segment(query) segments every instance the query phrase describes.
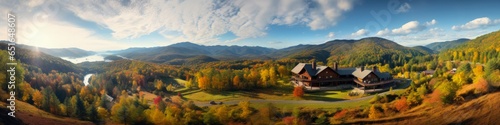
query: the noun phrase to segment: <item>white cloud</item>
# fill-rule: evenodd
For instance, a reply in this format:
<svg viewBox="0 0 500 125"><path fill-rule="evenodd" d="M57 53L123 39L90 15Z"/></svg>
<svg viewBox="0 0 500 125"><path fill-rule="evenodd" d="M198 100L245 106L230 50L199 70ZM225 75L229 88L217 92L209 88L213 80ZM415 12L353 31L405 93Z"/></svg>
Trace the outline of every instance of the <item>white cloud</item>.
<svg viewBox="0 0 500 125"><path fill-rule="evenodd" d="M426 22L426 26L431 26L436 24L438 22L434 19L429 22Z"/></svg>
<svg viewBox="0 0 500 125"><path fill-rule="evenodd" d="M423 24L421 24L417 21L411 21L404 24L401 27L390 30L386 28L386 29L378 31L376 35L380 36L393 35L407 35L412 33L416 33L422 31L431 26L435 25L438 22L434 19L430 21Z"/></svg>
<svg viewBox="0 0 500 125"><path fill-rule="evenodd" d="M378 31L376 35L379 36L384 36L389 34L392 32L387 28L386 28L383 30Z"/></svg>
<svg viewBox="0 0 500 125"><path fill-rule="evenodd" d="M187 41L198 42L210 42L218 39L213 38L229 32L236 35L240 39L260 37L266 35L269 25L306 25L312 30L323 29L335 25L343 13L353 8L352 1L346 0L315 0L311 1L301 0L280 0L276 1L260 0L255 1L241 0L228 1L208 0L187 0L181 1L177 0L167 1L162 0L142 1L132 0L128 3L113 1L73 1L65 3L72 12L82 19L98 23L100 25L113 31L113 37L118 39L135 38L157 31L163 31L168 32L172 31L182 33L177 38ZM166 38L172 34L164 34Z"/></svg>
<svg viewBox="0 0 500 125"><path fill-rule="evenodd" d="M456 31L463 30L472 30L482 28L486 28L492 26L496 26L494 25L500 24L500 19L498 19L494 20L494 21L487 17L480 17L482 18L477 18L463 25L457 26L452 26L452 30L458 30Z"/></svg>
<svg viewBox="0 0 500 125"><path fill-rule="evenodd" d="M369 32L365 29L361 29L351 34L351 36L356 37L364 36L368 35Z"/></svg>
<svg viewBox="0 0 500 125"><path fill-rule="evenodd" d="M401 13L408 12L411 8L411 7L409 3L405 3L401 5L396 11L397 13Z"/></svg>
<svg viewBox="0 0 500 125"><path fill-rule="evenodd" d="M332 39L335 37L335 33L333 32L329 32L327 36L327 38Z"/></svg>
<svg viewBox="0 0 500 125"><path fill-rule="evenodd" d="M61 48L74 47L83 49L88 50L101 51L111 49L124 49L128 47L126 44L103 38L98 36L94 31L84 28L80 27L64 22L50 20L46 25L46 27L40 28L37 30L42 31L32 36L28 37L21 37L18 39L20 43L35 46L49 48Z"/></svg>
<svg viewBox="0 0 500 125"><path fill-rule="evenodd" d="M411 21L403 25L399 28L391 30L393 31L391 32L395 35L404 35L409 34L413 32L416 32L421 31L425 28L421 25L420 25L418 21Z"/></svg>

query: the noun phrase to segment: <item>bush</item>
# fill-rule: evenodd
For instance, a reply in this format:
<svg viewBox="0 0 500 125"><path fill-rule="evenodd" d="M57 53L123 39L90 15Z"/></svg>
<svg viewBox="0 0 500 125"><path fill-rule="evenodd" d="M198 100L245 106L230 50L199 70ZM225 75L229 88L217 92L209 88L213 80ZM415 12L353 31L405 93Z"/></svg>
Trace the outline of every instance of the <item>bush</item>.
<svg viewBox="0 0 500 125"><path fill-rule="evenodd" d="M296 97L301 97L305 94L304 93L303 87L299 86L298 86L294 88L293 95Z"/></svg>
<svg viewBox="0 0 500 125"><path fill-rule="evenodd" d="M402 98L397 100L394 102L394 106L399 112L403 112L409 109L409 104L408 106L406 97L403 96Z"/></svg>

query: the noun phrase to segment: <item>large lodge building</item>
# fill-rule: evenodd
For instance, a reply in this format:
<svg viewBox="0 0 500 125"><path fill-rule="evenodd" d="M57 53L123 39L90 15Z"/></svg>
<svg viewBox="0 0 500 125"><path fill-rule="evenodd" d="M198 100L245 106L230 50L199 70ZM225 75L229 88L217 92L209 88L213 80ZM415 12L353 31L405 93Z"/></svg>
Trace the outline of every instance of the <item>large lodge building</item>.
<svg viewBox="0 0 500 125"><path fill-rule="evenodd" d="M323 66L317 66L314 60L313 63L300 63L292 69L293 74L292 78L292 82L299 86L304 86L310 90L328 90L328 88L335 88L339 86L354 86L362 90L381 90L388 89L389 87L394 85L394 81L392 77L389 73L383 73L378 70L376 66L369 70L363 67L357 68L339 68L336 62L333 67Z"/></svg>

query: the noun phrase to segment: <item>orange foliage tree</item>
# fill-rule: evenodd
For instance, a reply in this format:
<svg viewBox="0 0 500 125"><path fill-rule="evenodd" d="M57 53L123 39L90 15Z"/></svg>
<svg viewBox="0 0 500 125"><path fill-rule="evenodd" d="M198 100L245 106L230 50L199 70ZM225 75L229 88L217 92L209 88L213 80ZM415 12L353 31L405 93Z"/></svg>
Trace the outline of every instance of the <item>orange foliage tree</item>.
<svg viewBox="0 0 500 125"><path fill-rule="evenodd" d="M346 115L348 111L345 109L335 114L333 117L335 120L343 119Z"/></svg>
<svg viewBox="0 0 500 125"><path fill-rule="evenodd" d="M294 88L293 95L296 97L301 97L305 94L304 93L303 87L299 86L298 86Z"/></svg>
<svg viewBox="0 0 500 125"><path fill-rule="evenodd" d="M402 98L395 101L394 105L396 109L400 112L406 111L409 107L407 103L407 101L406 97L403 96Z"/></svg>

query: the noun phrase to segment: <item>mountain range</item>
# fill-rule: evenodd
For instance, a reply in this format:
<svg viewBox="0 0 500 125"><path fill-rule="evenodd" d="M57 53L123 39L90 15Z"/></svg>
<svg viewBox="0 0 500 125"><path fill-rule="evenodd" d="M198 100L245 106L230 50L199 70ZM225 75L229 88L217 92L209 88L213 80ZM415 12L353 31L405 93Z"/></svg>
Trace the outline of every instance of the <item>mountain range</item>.
<svg viewBox="0 0 500 125"><path fill-rule="evenodd" d="M255 46L226 46L220 45L212 46L200 45L189 42L183 42L174 44L167 46L144 48L132 48L108 52L131 59L139 60L157 63L162 63L176 65L189 65L224 60L231 60L254 59L264 60L273 59L293 59L306 60L315 59L321 62L328 63L339 62L339 64L347 66L353 66L380 63L385 63L396 60L403 62L415 56L435 53L444 49L453 48L466 42L470 39L460 39L451 41L431 43L425 46L407 47L400 45L393 41L378 37L369 37L356 40L336 40L328 41L322 44L312 45L297 45L281 49L277 49ZM74 58L83 57L95 54L95 52L74 48L49 49L24 45L17 45L28 50L38 50L39 52L58 57L67 57Z"/></svg>
<svg viewBox="0 0 500 125"><path fill-rule="evenodd" d="M112 53L132 59L140 60L158 63L177 64L192 64L222 60L249 59L259 59L263 60L270 59L280 59L287 58L291 59L308 60L315 58L315 59L324 63L345 60L350 60L356 62L355 64L349 64L341 62L341 64L348 65L358 65L371 64L377 62L386 62L395 58L410 58L409 54L414 56L432 53L427 50L417 49L409 47L405 47L387 39L376 37L370 37L357 40L334 40L318 45L299 45L281 49L276 49L253 46L223 46L219 45L215 46L210 46L200 45L188 42L184 42L162 47L142 48L132 48L110 52ZM367 57L365 58L358 58L360 57Z"/></svg>
<svg viewBox="0 0 500 125"><path fill-rule="evenodd" d="M439 42L435 42L424 46L432 50L437 51L441 51L446 49L453 48L455 47L463 44L470 40L470 39L463 38L459 39L450 41Z"/></svg>

